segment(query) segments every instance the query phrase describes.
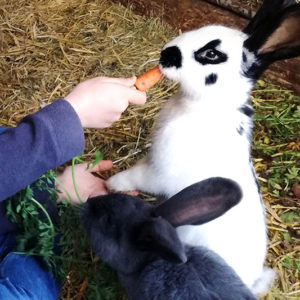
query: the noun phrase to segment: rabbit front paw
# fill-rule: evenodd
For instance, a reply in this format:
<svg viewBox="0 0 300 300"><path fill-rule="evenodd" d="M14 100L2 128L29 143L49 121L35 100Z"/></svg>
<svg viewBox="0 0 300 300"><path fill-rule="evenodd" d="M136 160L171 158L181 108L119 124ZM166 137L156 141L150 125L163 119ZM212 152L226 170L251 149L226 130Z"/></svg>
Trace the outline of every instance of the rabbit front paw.
<svg viewBox="0 0 300 300"><path fill-rule="evenodd" d="M107 186L110 191L120 192L123 191L134 191L136 188L130 179L130 175L129 177L127 173L126 175L126 171L122 172L121 172L109 178L106 183L107 183Z"/></svg>

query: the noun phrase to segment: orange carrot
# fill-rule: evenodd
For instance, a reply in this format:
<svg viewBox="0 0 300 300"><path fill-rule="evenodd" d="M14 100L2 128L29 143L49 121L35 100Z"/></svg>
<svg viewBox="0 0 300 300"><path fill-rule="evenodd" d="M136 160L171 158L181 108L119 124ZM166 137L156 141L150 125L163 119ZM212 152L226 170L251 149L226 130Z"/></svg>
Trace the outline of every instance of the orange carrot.
<svg viewBox="0 0 300 300"><path fill-rule="evenodd" d="M141 91L145 91L150 88L154 85L161 79L163 75L160 70L158 66L156 66L137 78L135 85L137 89Z"/></svg>

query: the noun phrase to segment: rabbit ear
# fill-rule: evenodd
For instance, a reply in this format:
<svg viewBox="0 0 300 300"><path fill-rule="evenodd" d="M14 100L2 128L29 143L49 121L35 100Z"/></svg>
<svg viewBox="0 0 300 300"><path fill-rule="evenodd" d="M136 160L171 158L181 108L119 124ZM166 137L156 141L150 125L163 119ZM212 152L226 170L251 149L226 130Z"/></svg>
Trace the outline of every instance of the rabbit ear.
<svg viewBox="0 0 300 300"><path fill-rule="evenodd" d="M249 72L252 77L259 77L264 70L272 63L278 60L292 58L300 55L300 35L299 31L300 25L300 4L295 4L295 1L291 0L270 0L266 0L254 18L245 29L244 32L248 34L249 38L244 42L244 46L249 52L253 52L257 58L257 62L252 65ZM245 57L247 61L247 54Z"/></svg>
<svg viewBox="0 0 300 300"><path fill-rule="evenodd" d="M249 35L250 35L256 32L263 31L266 27L267 26L271 27L269 22L271 21L269 20L279 20L280 16L280 15L285 8L295 5L296 1L294 0L265 0L255 15L250 21L246 27L243 31L245 33Z"/></svg>
<svg viewBox="0 0 300 300"><path fill-rule="evenodd" d="M199 225L210 221L220 216L239 202L243 196L239 185L232 180L219 177L207 179L192 185L184 189L154 209L155 214L161 216L170 222L175 227L183 225Z"/></svg>
<svg viewBox="0 0 300 300"><path fill-rule="evenodd" d="M183 262L184 263L187 259L185 253L184 248L178 236L176 231L167 221L160 217L155 217L150 220L142 223L137 226L133 235L133 241L136 245L139 250L146 251L153 253L165 259L166 260L179 263Z"/></svg>

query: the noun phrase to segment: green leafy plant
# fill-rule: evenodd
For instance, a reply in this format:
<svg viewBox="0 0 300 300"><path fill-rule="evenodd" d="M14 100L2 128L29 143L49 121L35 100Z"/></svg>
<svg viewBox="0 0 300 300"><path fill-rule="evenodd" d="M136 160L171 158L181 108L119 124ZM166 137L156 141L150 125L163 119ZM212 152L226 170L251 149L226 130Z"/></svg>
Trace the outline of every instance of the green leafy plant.
<svg viewBox="0 0 300 300"><path fill-rule="evenodd" d="M76 163L83 163L82 156L83 155L81 155L74 157L72 160L72 176L74 188L76 195L80 203L82 203L83 202L79 194L75 178L75 168L74 168Z"/></svg>
<svg viewBox="0 0 300 300"><path fill-rule="evenodd" d="M16 238L17 244L15 252L20 254L37 256L42 257L44 262L48 268L53 269L54 261L53 261L55 241L56 231L53 223L47 211L47 209L34 198L35 190L44 191L48 193L48 200L56 203L57 196L57 192L53 185L56 176L54 171L49 171L43 175L31 186L27 186L26 188L7 200L7 215L13 222L18 224L19 229Z"/></svg>
<svg viewBox="0 0 300 300"><path fill-rule="evenodd" d="M103 161L103 156L102 152L98 151L97 150L94 154L94 159L92 163L92 167L96 166L102 159ZM88 168L90 167L88 163Z"/></svg>
<svg viewBox="0 0 300 300"><path fill-rule="evenodd" d="M43 262L49 270L53 272L58 281L67 284L69 281L75 294L77 292L75 287L80 286L84 281L88 281L88 288L85 293L88 299L100 299L111 300L120 299L124 293L118 282L116 273L92 254L89 241L84 231L80 226L79 213L80 215L80 205L75 205L68 199L64 200L58 205L59 223L54 225L45 207L34 198L35 190L47 192L49 196L49 200L56 204L57 196L57 191L54 187L53 184L56 179L56 175L54 171L49 171L43 175L32 185L19 192L13 197L7 199L7 215L13 222L18 224L19 231L16 237L17 243L15 253L26 255L32 255ZM83 154L72 159L73 179L74 187L76 187L74 168L75 164L79 163L83 163ZM94 159L91 165L95 166L103 157L102 153L98 151L94 154ZM66 277L71 271L72 277L65 281Z"/></svg>
<svg viewBox="0 0 300 300"><path fill-rule="evenodd" d="M290 212L286 212L282 214L281 215L280 217L283 222L287 223L291 223L295 222L296 223L300 222L300 214L295 211L288 211Z"/></svg>
<svg viewBox="0 0 300 300"><path fill-rule="evenodd" d="M287 254L281 262L282 266L286 268L295 270L300 271L300 261L295 260L297 259L290 258Z"/></svg>

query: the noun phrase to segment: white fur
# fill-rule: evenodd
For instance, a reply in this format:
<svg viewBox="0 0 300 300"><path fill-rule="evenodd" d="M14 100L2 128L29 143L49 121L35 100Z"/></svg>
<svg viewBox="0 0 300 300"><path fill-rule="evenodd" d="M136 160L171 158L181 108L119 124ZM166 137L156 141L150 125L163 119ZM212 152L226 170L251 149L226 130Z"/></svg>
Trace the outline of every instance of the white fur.
<svg viewBox="0 0 300 300"><path fill-rule="evenodd" d="M247 36L239 31L222 26L212 25L200 29L185 33L168 43L165 47L177 46L182 54L182 67L178 69L174 67L161 69L165 76L172 80L180 82L181 92L173 97L166 103L159 116L153 138L153 144L149 155L132 168L116 175L109 179L108 183L111 189L118 190L132 190L136 189L155 194L163 194L170 197L189 185L207 178L219 176L232 179L239 183L243 192L243 200L223 216L204 225L198 226L183 226L177 229L181 239L185 242L192 245L205 245L223 257L249 287L256 293L264 292L271 280L271 276L264 276L264 263L266 254L267 240L264 207L253 174L253 167L250 158L252 120L240 111L240 107L247 104L252 85L251 81L242 75L242 57L243 43ZM193 52L215 39L220 39L221 43L218 49L228 55L228 61L215 65L202 65L193 59ZM205 85L205 77L212 73L218 74L217 83L210 85ZM242 136L237 130L242 127L244 132ZM264 284L258 284L261 278Z"/></svg>

